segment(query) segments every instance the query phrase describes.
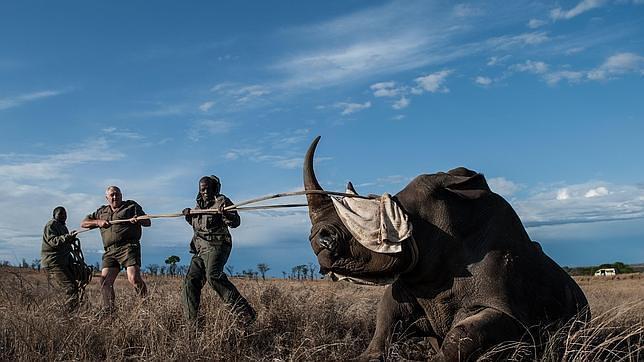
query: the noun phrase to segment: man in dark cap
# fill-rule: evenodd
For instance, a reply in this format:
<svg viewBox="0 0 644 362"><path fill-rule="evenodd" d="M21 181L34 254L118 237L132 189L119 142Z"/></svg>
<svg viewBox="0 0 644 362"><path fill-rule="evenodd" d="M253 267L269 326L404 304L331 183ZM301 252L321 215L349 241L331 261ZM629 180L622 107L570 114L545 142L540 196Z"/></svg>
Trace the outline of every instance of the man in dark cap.
<svg viewBox="0 0 644 362"><path fill-rule="evenodd" d="M79 297L79 287L72 269L72 243L76 237L76 231L70 233L66 225L67 214L64 207L58 206L53 211L53 217L44 227L41 249L41 257L42 263L48 275L48 279L53 282L55 289L62 294L64 294L64 307L66 312L70 312L74 310L78 307Z"/></svg>
<svg viewBox="0 0 644 362"><path fill-rule="evenodd" d="M203 214L193 213L191 209L187 208L182 211L188 223L192 225L194 233L190 246L190 251L193 255L190 266L186 275L182 292L182 302L186 317L190 320L196 321L201 297L201 291L206 282L210 285L234 313L238 313L243 323L250 324L255 320L255 311L229 280L224 272L224 266L230 254L232 246L232 239L228 227L235 228L240 225L240 217L236 211L225 211L224 208L233 204L230 199L220 193L221 185L220 180L215 176L206 176L199 179L199 190L195 210L216 209L220 212Z"/></svg>
<svg viewBox="0 0 644 362"><path fill-rule="evenodd" d="M121 268L126 268L128 280L135 288L136 292L142 297L146 296L147 288L140 271L141 263L141 253L140 240L142 233L142 226L147 227L151 225L150 219L138 219L146 214L139 204L132 200L123 201L121 190L116 186L109 186L106 190L105 195L108 205L104 205L91 214L87 215L80 225L84 228L100 228L101 235L105 252L102 257L101 288L104 306L108 312L113 311L115 297L113 284ZM130 222L111 223L115 220L127 220Z"/></svg>

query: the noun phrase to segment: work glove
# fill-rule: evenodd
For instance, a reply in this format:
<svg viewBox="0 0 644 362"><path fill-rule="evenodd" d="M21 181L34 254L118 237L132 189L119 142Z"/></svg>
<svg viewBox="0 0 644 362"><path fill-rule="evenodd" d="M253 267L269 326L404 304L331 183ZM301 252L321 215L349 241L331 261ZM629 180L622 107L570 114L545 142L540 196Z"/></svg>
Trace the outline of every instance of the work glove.
<svg viewBox="0 0 644 362"><path fill-rule="evenodd" d="M190 215L191 209L189 208L184 208L181 213L182 213L182 215L186 216Z"/></svg>

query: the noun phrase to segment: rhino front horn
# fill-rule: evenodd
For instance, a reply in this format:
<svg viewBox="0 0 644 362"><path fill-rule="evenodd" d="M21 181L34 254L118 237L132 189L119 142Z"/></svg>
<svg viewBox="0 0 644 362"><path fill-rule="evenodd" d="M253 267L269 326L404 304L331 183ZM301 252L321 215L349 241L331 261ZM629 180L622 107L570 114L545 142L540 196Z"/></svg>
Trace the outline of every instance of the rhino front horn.
<svg viewBox="0 0 644 362"><path fill-rule="evenodd" d="M315 225L326 213L335 211L329 196L322 194L308 194L306 195L309 208L309 215L312 223ZM311 144L307 152L304 160L303 171L304 187L306 191L315 190L323 190L316 178L313 168L313 160L315 151L318 143L321 137L317 136Z"/></svg>

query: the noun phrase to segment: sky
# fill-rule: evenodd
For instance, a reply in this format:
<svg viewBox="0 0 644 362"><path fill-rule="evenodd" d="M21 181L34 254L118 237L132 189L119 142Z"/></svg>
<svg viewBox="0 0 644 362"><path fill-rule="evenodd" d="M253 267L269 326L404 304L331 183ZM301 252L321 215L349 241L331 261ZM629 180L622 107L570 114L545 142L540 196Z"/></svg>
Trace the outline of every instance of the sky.
<svg viewBox="0 0 644 362"><path fill-rule="evenodd" d="M265 195L302 189L302 160L309 143L318 135L322 136L316 156L316 174L325 190L342 191L350 180L361 194L397 193L415 176L464 166L484 174L493 190L506 198L519 214L529 234L559 265L578 266L613 262L644 263L644 7L644 0L506 1L288 1L185 2L163 1L2 1L0 5L0 259L14 263L39 258L42 231L56 205L67 207L69 229L77 229L83 217L105 204L104 189L112 183L121 187L125 199L136 200L148 214L174 213L194 205L199 177L214 174L222 179L222 192L236 203ZM236 273L266 262L270 275L281 276L295 265L316 262L308 243L310 224L306 208L242 213L242 225L232 231L234 247L228 263ZM155 219L142 238L143 266L162 263L168 255L177 255L187 264L191 227L181 219ZM97 230L81 234L86 259L92 263L101 259L102 245ZM299 203L304 198L279 199L282 203Z"/></svg>

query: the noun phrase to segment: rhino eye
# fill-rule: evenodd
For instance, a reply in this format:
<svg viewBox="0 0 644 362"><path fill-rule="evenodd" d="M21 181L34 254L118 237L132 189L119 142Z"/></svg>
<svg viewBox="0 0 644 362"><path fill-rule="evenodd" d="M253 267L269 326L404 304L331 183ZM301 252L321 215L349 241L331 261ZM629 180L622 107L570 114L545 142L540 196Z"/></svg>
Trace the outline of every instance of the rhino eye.
<svg viewBox="0 0 644 362"><path fill-rule="evenodd" d="M318 232L317 239L318 244L323 248L327 249L332 251L336 249L337 243L337 235L333 232L325 228L323 228Z"/></svg>

